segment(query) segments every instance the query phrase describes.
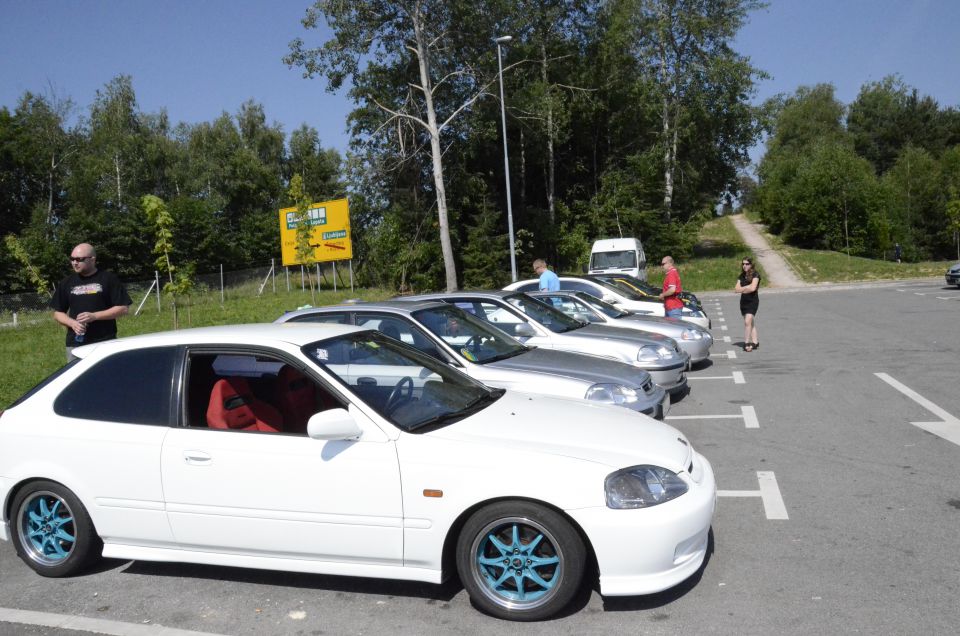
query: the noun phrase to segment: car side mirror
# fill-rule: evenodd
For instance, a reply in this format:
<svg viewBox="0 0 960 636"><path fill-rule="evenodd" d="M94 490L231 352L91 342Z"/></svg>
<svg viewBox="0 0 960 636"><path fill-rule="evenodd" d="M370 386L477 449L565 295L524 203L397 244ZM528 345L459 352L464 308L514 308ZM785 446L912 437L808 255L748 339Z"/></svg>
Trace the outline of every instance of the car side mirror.
<svg viewBox="0 0 960 636"><path fill-rule="evenodd" d="M613 296L605 296L601 299L605 302L615 305L619 304L619 299Z"/></svg>
<svg viewBox="0 0 960 636"><path fill-rule="evenodd" d="M589 323L594 322L588 314L580 312L576 312L571 317L583 323Z"/></svg>
<svg viewBox="0 0 960 636"><path fill-rule="evenodd" d="M536 330L530 324L526 323L515 323L513 330L513 335L518 338L525 337L533 337L537 335Z"/></svg>
<svg viewBox="0 0 960 636"><path fill-rule="evenodd" d="M307 424L307 433L310 438L320 440L350 440L357 439L362 435L362 430L354 418L345 408L335 408L319 412L310 417Z"/></svg>

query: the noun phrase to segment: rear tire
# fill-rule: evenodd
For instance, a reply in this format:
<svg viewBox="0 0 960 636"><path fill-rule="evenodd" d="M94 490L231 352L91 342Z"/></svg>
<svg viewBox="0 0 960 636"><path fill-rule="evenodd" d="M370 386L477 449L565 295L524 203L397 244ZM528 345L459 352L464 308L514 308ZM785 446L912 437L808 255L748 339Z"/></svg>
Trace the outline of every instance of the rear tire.
<svg viewBox="0 0 960 636"><path fill-rule="evenodd" d="M457 543L457 566L461 581L476 607L491 615L513 621L534 621L548 618L558 613L573 599L583 582L586 558L586 549L580 535L562 515L540 504L516 501L495 503L474 513L464 525Z"/></svg>
<svg viewBox="0 0 960 636"><path fill-rule="evenodd" d="M13 502L12 533L17 554L26 564L40 575L48 577L63 577L73 575L92 563L101 554L102 543L84 506L70 490L57 483L49 481L36 481L20 490Z"/></svg>

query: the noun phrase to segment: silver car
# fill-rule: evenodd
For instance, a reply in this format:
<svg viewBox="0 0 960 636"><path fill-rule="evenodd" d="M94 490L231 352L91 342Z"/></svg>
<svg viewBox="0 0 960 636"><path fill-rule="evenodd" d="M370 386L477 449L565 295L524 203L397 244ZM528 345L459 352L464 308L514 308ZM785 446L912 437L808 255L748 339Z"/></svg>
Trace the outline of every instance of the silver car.
<svg viewBox="0 0 960 636"><path fill-rule="evenodd" d="M566 314L576 319L592 323L637 330L649 333L657 333L671 338L677 342L681 349L689 354L691 365L709 359L713 338L709 331L697 325L674 318L661 318L633 313L605 302L585 292L568 291L544 292L529 292L530 296L545 301Z"/></svg>
<svg viewBox="0 0 960 636"><path fill-rule="evenodd" d="M643 369L650 373L654 381L672 395L680 395L686 392L687 386L686 370L689 363L689 355L682 351L673 339L656 334L649 334L600 325L585 324L524 293L499 290L440 293L401 298L400 300L440 300L457 306L505 331L525 344L571 352L591 354L619 360Z"/></svg>
<svg viewBox="0 0 960 636"><path fill-rule="evenodd" d="M670 400L663 388L654 383L649 373L636 367L605 358L525 346L491 325L451 305L437 301L417 302L387 302L363 303L297 310L285 314L274 322L328 322L358 325L377 329L463 371L475 379L494 387L564 397L575 397L597 402L616 404L662 419L669 409Z"/></svg>

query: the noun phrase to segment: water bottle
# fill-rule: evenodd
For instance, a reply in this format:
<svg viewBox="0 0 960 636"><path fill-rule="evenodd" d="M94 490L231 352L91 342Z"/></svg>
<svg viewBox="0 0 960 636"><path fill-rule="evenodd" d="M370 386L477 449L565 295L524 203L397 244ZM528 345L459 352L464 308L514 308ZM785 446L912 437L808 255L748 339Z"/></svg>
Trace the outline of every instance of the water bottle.
<svg viewBox="0 0 960 636"><path fill-rule="evenodd" d="M78 345L82 344L84 340L84 334L75 334L75 343Z"/></svg>

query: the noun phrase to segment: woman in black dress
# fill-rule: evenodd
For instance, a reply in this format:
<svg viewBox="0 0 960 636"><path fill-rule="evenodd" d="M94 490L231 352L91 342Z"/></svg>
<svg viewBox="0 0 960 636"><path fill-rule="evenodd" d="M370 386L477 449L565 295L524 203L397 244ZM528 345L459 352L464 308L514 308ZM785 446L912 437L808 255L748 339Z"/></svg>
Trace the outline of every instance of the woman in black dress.
<svg viewBox="0 0 960 636"><path fill-rule="evenodd" d="M748 257L742 260L740 275L735 287L735 292L741 294L740 301L740 309L744 318L745 328L744 350L748 352L758 348L759 344L755 318L759 304L758 290L760 281L760 275L754 268L752 259Z"/></svg>

